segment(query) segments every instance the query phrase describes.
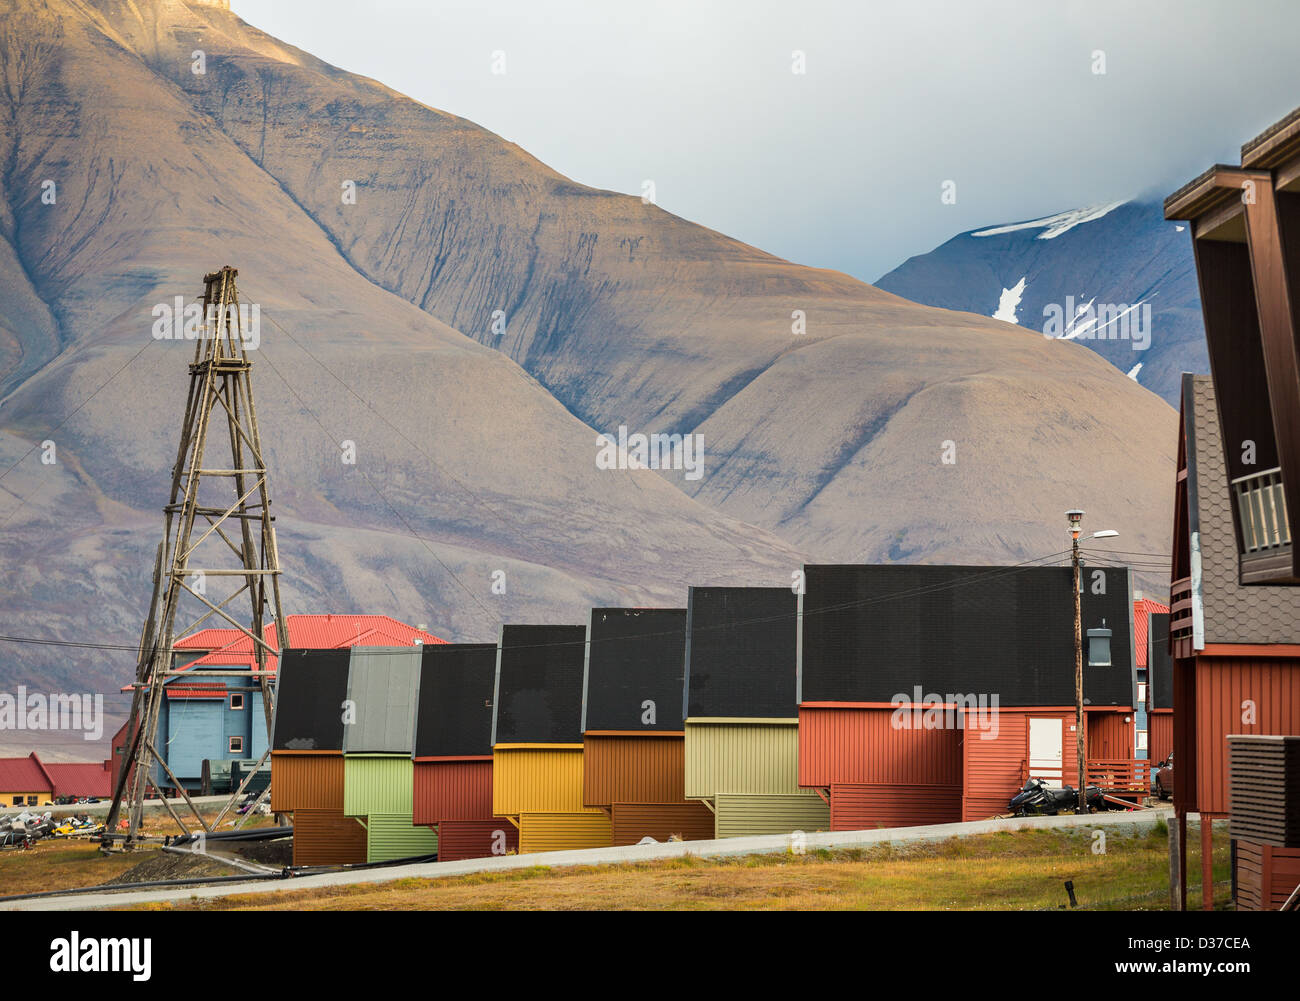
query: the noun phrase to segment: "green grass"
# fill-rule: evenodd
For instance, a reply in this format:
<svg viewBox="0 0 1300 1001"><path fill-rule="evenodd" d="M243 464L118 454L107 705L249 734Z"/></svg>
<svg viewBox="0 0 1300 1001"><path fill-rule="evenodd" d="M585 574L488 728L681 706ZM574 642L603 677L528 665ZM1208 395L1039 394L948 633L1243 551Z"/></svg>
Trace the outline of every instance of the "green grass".
<svg viewBox="0 0 1300 1001"><path fill-rule="evenodd" d="M170 909L400 910L415 909L549 910L560 909L742 910L825 909L916 910L1069 910L1064 881L1071 880L1082 909L1161 910L1168 908L1168 830L1159 826L1142 835L1107 833L1105 854L1094 854L1091 830L1019 830L918 845L883 845L850 850L708 859L690 855L650 863L556 868L543 866L433 880L411 879L375 884L354 884L322 891L284 891L179 902ZM1215 840L1214 875L1216 885L1228 880L1228 839L1222 835ZM1199 834L1189 829L1189 869L1198 877ZM1215 886L1218 906L1230 906L1226 884ZM1189 904L1200 903L1200 886L1189 887Z"/></svg>

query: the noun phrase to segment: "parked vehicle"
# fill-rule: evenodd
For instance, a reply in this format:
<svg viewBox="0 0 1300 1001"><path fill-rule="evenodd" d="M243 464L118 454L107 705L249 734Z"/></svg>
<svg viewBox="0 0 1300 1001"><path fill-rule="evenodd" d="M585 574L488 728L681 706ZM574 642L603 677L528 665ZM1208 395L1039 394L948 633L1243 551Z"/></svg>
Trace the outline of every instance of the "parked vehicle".
<svg viewBox="0 0 1300 1001"><path fill-rule="evenodd" d="M1054 815L1060 813L1074 813L1077 806L1078 796L1074 787L1067 785L1060 788L1049 787L1040 778L1030 778L1010 802L1009 809L1014 816ZM1086 804L1090 810L1106 810L1106 803L1098 786L1088 786L1086 792Z"/></svg>
<svg viewBox="0 0 1300 1001"><path fill-rule="evenodd" d="M1172 751L1169 756L1158 764L1153 777L1152 788L1152 794L1161 800L1172 799L1174 784L1174 756Z"/></svg>

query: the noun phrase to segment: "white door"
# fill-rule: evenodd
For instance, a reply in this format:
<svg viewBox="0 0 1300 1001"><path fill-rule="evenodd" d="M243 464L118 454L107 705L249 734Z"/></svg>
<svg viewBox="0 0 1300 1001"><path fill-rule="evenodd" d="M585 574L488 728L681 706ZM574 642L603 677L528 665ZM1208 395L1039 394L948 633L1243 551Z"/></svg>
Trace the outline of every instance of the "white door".
<svg viewBox="0 0 1300 1001"><path fill-rule="evenodd" d="M1048 786L1060 787L1062 783L1064 732L1064 720L1057 718L1029 718L1029 776L1043 779Z"/></svg>

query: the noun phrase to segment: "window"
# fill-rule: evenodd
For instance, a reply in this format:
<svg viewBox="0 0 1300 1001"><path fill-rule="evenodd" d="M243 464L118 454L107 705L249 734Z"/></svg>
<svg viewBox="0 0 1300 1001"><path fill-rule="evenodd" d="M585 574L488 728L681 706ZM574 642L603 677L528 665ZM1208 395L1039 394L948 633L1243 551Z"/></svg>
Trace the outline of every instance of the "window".
<svg viewBox="0 0 1300 1001"><path fill-rule="evenodd" d="M19 795L20 796L14 796L12 806L23 806L23 797Z"/></svg>
<svg viewBox="0 0 1300 1001"><path fill-rule="evenodd" d="M242 754L244 749L244 740L242 736L233 736L229 738L228 751L232 754Z"/></svg>
<svg viewBox="0 0 1300 1001"><path fill-rule="evenodd" d="M244 693L230 694L229 708L232 710L242 710L244 707Z"/></svg>
<svg viewBox="0 0 1300 1001"><path fill-rule="evenodd" d="M1112 633L1109 628L1087 629L1088 651L1088 667L1102 667L1111 666L1110 640Z"/></svg>
<svg viewBox="0 0 1300 1001"><path fill-rule="evenodd" d="M1147 699L1147 684L1144 682L1139 682L1137 686L1137 696L1139 705L1145 706Z"/></svg>
<svg viewBox="0 0 1300 1001"><path fill-rule="evenodd" d="M38 797L35 795L28 795L27 798L27 805L33 806L37 805L38 801Z"/></svg>
<svg viewBox="0 0 1300 1001"><path fill-rule="evenodd" d="M1144 751L1148 749L1148 731L1144 730L1136 730L1137 744L1137 750Z"/></svg>

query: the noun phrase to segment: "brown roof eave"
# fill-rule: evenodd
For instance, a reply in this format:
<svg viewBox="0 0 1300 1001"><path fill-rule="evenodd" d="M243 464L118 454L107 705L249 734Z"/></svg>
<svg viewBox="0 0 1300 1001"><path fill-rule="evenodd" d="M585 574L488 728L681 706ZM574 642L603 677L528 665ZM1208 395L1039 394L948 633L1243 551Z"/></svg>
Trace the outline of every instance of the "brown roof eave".
<svg viewBox="0 0 1300 1001"><path fill-rule="evenodd" d="M1241 146L1241 158L1243 167L1260 168L1275 168L1289 160L1300 157L1300 107Z"/></svg>
<svg viewBox="0 0 1300 1001"><path fill-rule="evenodd" d="M1164 217L1170 221L1189 221L1194 222L1238 195L1245 180L1265 181L1270 179L1269 172L1222 164L1216 164L1166 198L1164 202Z"/></svg>

